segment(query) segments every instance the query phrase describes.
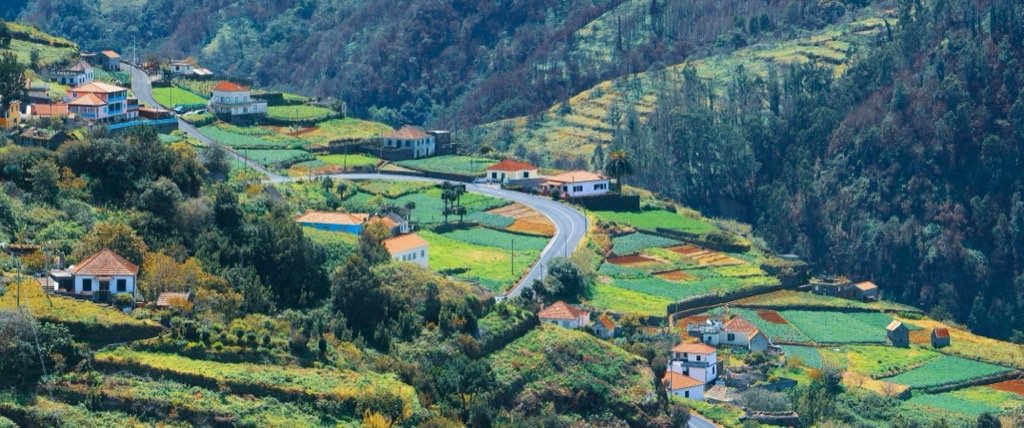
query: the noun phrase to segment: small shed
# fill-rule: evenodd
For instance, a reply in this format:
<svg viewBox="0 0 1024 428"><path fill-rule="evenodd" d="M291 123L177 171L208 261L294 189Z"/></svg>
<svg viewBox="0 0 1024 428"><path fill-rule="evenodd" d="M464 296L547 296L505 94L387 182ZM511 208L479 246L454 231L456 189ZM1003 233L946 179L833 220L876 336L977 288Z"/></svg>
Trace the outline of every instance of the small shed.
<svg viewBox="0 0 1024 428"><path fill-rule="evenodd" d="M940 348L945 347L950 345L950 337L949 332L947 328L934 328L931 333L931 343L933 348Z"/></svg>
<svg viewBox="0 0 1024 428"><path fill-rule="evenodd" d="M760 329L756 329L749 333L747 338L748 342L748 349L753 352L764 352L768 350L770 343L766 335Z"/></svg>
<svg viewBox="0 0 1024 428"><path fill-rule="evenodd" d="M176 302L187 302L192 301L192 296L190 292L164 292L159 294L155 304L156 308L167 308Z"/></svg>
<svg viewBox="0 0 1024 428"><path fill-rule="evenodd" d="M873 301L878 300L879 292L877 285L869 281L864 281L855 284L850 290L852 299L864 301Z"/></svg>
<svg viewBox="0 0 1024 428"><path fill-rule="evenodd" d="M893 320L887 327L887 343L891 346L904 348L909 347L909 330L901 321Z"/></svg>
<svg viewBox="0 0 1024 428"><path fill-rule="evenodd" d="M613 338L616 333L616 326L607 314L602 314L593 325L592 330L599 338L606 339Z"/></svg>

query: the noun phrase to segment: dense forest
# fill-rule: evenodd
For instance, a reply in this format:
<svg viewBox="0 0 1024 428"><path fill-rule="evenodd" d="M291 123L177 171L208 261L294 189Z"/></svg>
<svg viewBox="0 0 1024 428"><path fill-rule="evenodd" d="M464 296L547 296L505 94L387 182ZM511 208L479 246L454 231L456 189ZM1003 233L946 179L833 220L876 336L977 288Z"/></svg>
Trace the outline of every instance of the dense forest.
<svg viewBox="0 0 1024 428"><path fill-rule="evenodd" d="M115 49L126 53L136 39L141 59L167 60L193 55L204 67L229 76L250 79L259 85L345 99L353 114L399 126L404 123L419 123L456 129L542 110L606 79L664 67L713 48L719 36L732 32L734 16L754 16L767 27L779 19L786 7L804 10L799 26L811 28L825 24L848 7L863 5L864 1L831 2L826 8L817 1L701 1L681 3L662 0L488 1L481 2L381 1L334 2L313 0L203 1L152 0L129 2L33 0L22 12L19 19L36 24L45 31L71 38L86 50Z"/></svg>
<svg viewBox="0 0 1024 428"><path fill-rule="evenodd" d="M804 256L815 263L819 271L869 278L881 284L888 297L929 308L935 317L963 322L979 333L1022 340L1024 300L1024 187L1019 170L1024 164L1024 82L1019 70L1024 39L1024 5L1019 1L983 2L965 0L933 3L903 2L898 27L880 33L875 47L860 54L842 78L834 78L832 70L811 65L790 66L764 77L736 69L726 87L715 87L686 69L680 78L667 79L656 110L645 124L623 117L617 140L636 157L637 182L647 183L665 195L710 212L748 219L771 248Z"/></svg>

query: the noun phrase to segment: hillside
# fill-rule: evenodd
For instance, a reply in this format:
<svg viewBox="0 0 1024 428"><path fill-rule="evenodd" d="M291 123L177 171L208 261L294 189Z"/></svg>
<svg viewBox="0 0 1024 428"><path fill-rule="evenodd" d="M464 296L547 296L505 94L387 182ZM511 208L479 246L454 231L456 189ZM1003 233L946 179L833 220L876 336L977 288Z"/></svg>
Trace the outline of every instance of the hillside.
<svg viewBox="0 0 1024 428"><path fill-rule="evenodd" d="M429 123L454 129L540 111L603 80L675 64L693 54L715 49L715 45L741 43L773 28L817 28L841 15L847 9L830 10L812 3L794 12L788 2L768 2L703 0L681 4L660 0L540 1L528 2L500 0L482 2L376 1L330 2L325 0L170 2L159 0L104 1L30 0L19 17L48 31L78 40L86 50L111 49L127 52L134 36L140 47L140 58L164 60L191 55L212 71L254 80L257 85L344 99L356 115L398 126L404 123ZM853 5L866 3L860 0L845 2ZM787 5L792 10L783 20Z"/></svg>

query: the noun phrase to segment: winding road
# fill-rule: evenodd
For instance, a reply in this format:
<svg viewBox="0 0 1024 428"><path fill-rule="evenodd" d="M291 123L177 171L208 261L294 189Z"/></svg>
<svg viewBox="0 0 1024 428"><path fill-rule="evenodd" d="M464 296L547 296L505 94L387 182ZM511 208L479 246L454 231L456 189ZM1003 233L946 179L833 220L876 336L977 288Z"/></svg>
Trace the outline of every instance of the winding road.
<svg viewBox="0 0 1024 428"><path fill-rule="evenodd" d="M524 277L510 290L497 298L518 296L524 288L532 285L534 280L543 278L549 263L555 257L571 255L584 239L588 228L588 220L586 216L571 206L553 201L547 198L503 189L492 185L466 183L466 191L509 200L528 206L549 218L555 226L555 234L542 251L540 256ZM178 124L180 130L206 144L221 146L235 159L268 176L267 182L281 182L303 180L274 173L225 146L221 145L178 116ZM121 68L132 75L132 88L136 97L143 102L152 106L161 105L153 98L151 81L147 73L136 67L123 63ZM415 176L384 174L338 174L322 175L337 179L360 180L406 180L435 182L439 183L444 180Z"/></svg>

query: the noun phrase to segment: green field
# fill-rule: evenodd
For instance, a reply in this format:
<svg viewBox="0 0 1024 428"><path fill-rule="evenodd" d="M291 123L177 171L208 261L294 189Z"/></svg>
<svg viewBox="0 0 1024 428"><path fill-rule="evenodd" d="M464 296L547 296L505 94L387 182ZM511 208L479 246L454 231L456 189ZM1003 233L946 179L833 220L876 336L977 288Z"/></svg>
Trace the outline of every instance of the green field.
<svg viewBox="0 0 1024 428"><path fill-rule="evenodd" d="M39 55L39 61L38 66L46 67L50 65L68 62L76 58L78 53L77 48L51 46L32 43L15 39L10 42L9 49L0 49L0 52L9 51L16 54L19 63L25 64L29 64L32 51L37 51Z"/></svg>
<svg viewBox="0 0 1024 428"><path fill-rule="evenodd" d="M788 345L783 345L781 346L787 358L800 358L805 366L818 369L821 369L823 364L822 358L817 348L811 347Z"/></svg>
<svg viewBox="0 0 1024 428"><path fill-rule="evenodd" d="M413 409L419 408L419 401L411 387L400 382L394 376L327 368L308 368L242 363L234 364L192 359L172 354L133 351L125 348L102 352L95 354L97 366L136 373L158 374L172 380L183 379L192 384L199 380L208 384L221 385L258 392L260 396L290 397L302 397L310 400L323 399L353 404L373 390L391 391L403 399L403 405Z"/></svg>
<svg viewBox="0 0 1024 428"><path fill-rule="evenodd" d="M416 221L420 223L440 223L444 221L444 217L442 213L444 205L441 199L442 190L438 188L432 188L422 192L403 196L394 200L400 207L410 201L416 203L415 216ZM467 209L467 217L475 212L485 211L507 205L510 201L472 193L466 193L461 196L462 205ZM448 222L458 222L458 216L449 216Z"/></svg>
<svg viewBox="0 0 1024 428"><path fill-rule="evenodd" d="M923 388L949 385L1006 372L1011 369L1004 367L953 356L943 356L934 359L916 368L892 377L885 378L886 381L898 384L907 385L913 388Z"/></svg>
<svg viewBox="0 0 1024 428"><path fill-rule="evenodd" d="M496 248L472 244L421 229L418 233L429 243L429 263L432 271L449 271L465 269L465 272L454 274L456 278L467 280L479 280L481 285L495 292L505 291L519 279L539 256L539 250L516 250L514 269L511 263L511 255L509 251Z"/></svg>
<svg viewBox="0 0 1024 428"><path fill-rule="evenodd" d="M325 249L327 261L328 271L331 271L335 267L343 265L346 260L353 254L358 246L359 236L354 234L339 232L326 231L308 227L303 227L303 234L315 243L319 244Z"/></svg>
<svg viewBox="0 0 1024 428"><path fill-rule="evenodd" d="M929 410L935 410L976 416L982 413L988 412L997 414L1020 406L1024 403L1021 396L1008 392L996 390L985 386L976 386L939 394L918 394L906 401L906 405L923 407Z"/></svg>
<svg viewBox="0 0 1024 428"><path fill-rule="evenodd" d="M675 301L671 299L652 295L605 284L600 283L595 286L592 296L588 302L596 308L622 313L631 313L647 315L665 316L668 305Z"/></svg>
<svg viewBox="0 0 1024 428"><path fill-rule="evenodd" d="M463 229L443 234L443 236L469 243L483 246L499 248L505 250L515 249L516 251L523 250L530 250L541 251L548 244L548 239L543 237L519 235L485 228L476 228L472 229Z"/></svg>
<svg viewBox="0 0 1024 428"><path fill-rule="evenodd" d="M668 247L682 244L682 242L675 240L655 235L647 234L638 232L613 238L613 250L616 255L627 255L634 254L644 249L654 247Z"/></svg>
<svg viewBox="0 0 1024 428"><path fill-rule="evenodd" d="M782 290L748 298L736 302L737 307L746 305L782 309L789 307L820 307L824 310L842 308L864 308L869 309L902 311L920 313L920 309L897 303L885 301L881 301L866 303L854 300L840 298L814 294L806 292L787 290Z"/></svg>
<svg viewBox="0 0 1024 428"><path fill-rule="evenodd" d="M627 224L639 228L650 230L654 230L659 227L695 234L703 234L716 229L711 224L704 221L664 210L627 212L605 211L592 211L601 220L621 224Z"/></svg>
<svg viewBox="0 0 1024 428"><path fill-rule="evenodd" d="M482 176L487 168L498 161L492 159L453 155L446 155L414 160L396 162L400 166L416 170L437 172L442 173L457 174L467 176Z"/></svg>
<svg viewBox="0 0 1024 428"><path fill-rule="evenodd" d="M813 341L819 343L886 343L886 327L893 319L882 313L849 313L818 311L785 310L779 312L782 316Z"/></svg>
<svg viewBox="0 0 1024 428"><path fill-rule="evenodd" d="M236 148L300 148L307 144L304 141L286 136L278 135L274 131L258 127L239 127L226 124L203 126L200 130L211 138L228 147Z"/></svg>
<svg viewBox="0 0 1024 428"><path fill-rule="evenodd" d="M346 117L341 119L333 119L317 123L316 130L302 134L296 137L308 142L319 145L325 145L332 140L345 139L353 139L370 138L383 135L393 131L390 127L381 123Z"/></svg>
<svg viewBox="0 0 1024 428"><path fill-rule="evenodd" d="M346 155L342 154L317 156L316 159L328 165L347 166L347 168L355 168L375 165L379 162L378 158L373 157L362 154L350 154Z"/></svg>
<svg viewBox="0 0 1024 428"><path fill-rule="evenodd" d="M515 219L501 215L484 212L475 212L466 216L466 220L476 222L482 225L494 228L503 229L512 225L515 221Z"/></svg>
<svg viewBox="0 0 1024 428"><path fill-rule="evenodd" d="M111 428L133 428L149 426L135 416L120 412L96 411L87 409L84 405L74 406L54 400L45 394L34 396L29 399L20 398L14 398L7 394L0 394L0 413L21 414L33 426L47 427L86 428L98 427Z"/></svg>
<svg viewBox="0 0 1024 428"><path fill-rule="evenodd" d="M860 374L877 378L903 372L914 367L922 365L943 355L927 349L915 347L909 348L900 348L888 346L863 346L859 345L838 348L845 367L850 371ZM830 349L830 354L834 353L834 349Z"/></svg>
<svg viewBox="0 0 1024 428"><path fill-rule="evenodd" d="M153 96L156 101L165 107L169 108L173 108L177 105L192 105L199 104L204 105L207 103L207 99L182 88L174 87L153 87Z"/></svg>
<svg viewBox="0 0 1024 428"><path fill-rule="evenodd" d="M118 71L114 72L105 70L102 68L98 67L94 69L94 78L95 80L125 87L129 87L131 83L131 78L128 72Z"/></svg>
<svg viewBox="0 0 1024 428"><path fill-rule="evenodd" d="M314 159L312 154L303 150L285 149L278 150L268 149L260 149L256 150L239 150L239 152L253 161L266 167L274 167L286 163L293 163L298 159L310 160Z"/></svg>
<svg viewBox="0 0 1024 428"><path fill-rule="evenodd" d="M421 181L401 180L367 180L356 183L360 190L370 194L379 195L390 198L395 198L424 191L435 187L434 183Z"/></svg>
<svg viewBox="0 0 1024 428"><path fill-rule="evenodd" d="M311 120L324 119L336 113L332 109L306 105L285 105L283 106L271 106L267 108L267 117L289 120Z"/></svg>

